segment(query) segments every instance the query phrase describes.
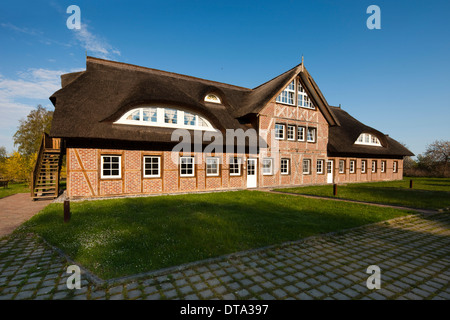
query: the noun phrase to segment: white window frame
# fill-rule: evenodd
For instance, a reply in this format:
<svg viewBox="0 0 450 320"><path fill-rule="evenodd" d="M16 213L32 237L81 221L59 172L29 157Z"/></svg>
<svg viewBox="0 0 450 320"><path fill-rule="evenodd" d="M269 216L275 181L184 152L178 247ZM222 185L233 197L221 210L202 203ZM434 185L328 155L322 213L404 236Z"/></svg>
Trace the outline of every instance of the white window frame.
<svg viewBox="0 0 450 320"><path fill-rule="evenodd" d="M262 174L265 175L273 175L273 158L263 158L262 163ZM266 167L266 163L270 163L270 166L268 167Z"/></svg>
<svg viewBox="0 0 450 320"><path fill-rule="evenodd" d="M229 171L229 175L232 176L240 176L241 174L241 167L242 161L240 157L232 157L230 158ZM238 173L232 173L231 165L237 165ZM235 158L237 161L237 163L234 162ZM232 161L230 160L233 159Z"/></svg>
<svg viewBox="0 0 450 320"><path fill-rule="evenodd" d="M207 157L205 161L205 168L206 176L219 176L220 163L220 159L217 157ZM208 173L208 161L211 161L212 159L215 163L216 167L216 173Z"/></svg>
<svg viewBox="0 0 450 320"><path fill-rule="evenodd" d="M294 125L287 125L287 140L294 141L295 141L295 137L296 129L295 131L296 126Z"/></svg>
<svg viewBox="0 0 450 320"><path fill-rule="evenodd" d="M219 104L221 104L221 100L220 97L219 97L215 94L209 93L211 94L207 94L204 99L205 102L209 102Z"/></svg>
<svg viewBox="0 0 450 320"><path fill-rule="evenodd" d="M377 162L376 160L372 160L372 167L371 171L372 173L376 173L377 169Z"/></svg>
<svg viewBox="0 0 450 320"><path fill-rule="evenodd" d="M398 161L393 161L393 172L396 173L398 172Z"/></svg>
<svg viewBox="0 0 450 320"><path fill-rule="evenodd" d="M308 127L307 130L307 142L314 143L316 142L317 129L314 127ZM310 132L313 132L312 139L311 141L310 139Z"/></svg>
<svg viewBox="0 0 450 320"><path fill-rule="evenodd" d="M302 173L306 175L307 174L311 174L311 159L303 159L302 164ZM305 168L307 169L305 172ZM306 163L306 168L305 166Z"/></svg>
<svg viewBox="0 0 450 320"><path fill-rule="evenodd" d="M297 140L300 141L305 141L306 131L306 127L304 126L298 126L297 129ZM300 136L300 132L301 134L301 139Z"/></svg>
<svg viewBox="0 0 450 320"><path fill-rule="evenodd" d="M361 133L357 139L354 143L355 144L363 145L376 146L382 146L382 145L379 140L376 136L368 133Z"/></svg>
<svg viewBox="0 0 450 320"><path fill-rule="evenodd" d="M217 131L208 120L196 113L189 111L185 111L181 109L174 107L163 107L153 106L145 106L133 109L127 112L118 120L113 124L122 124L157 127L178 128L206 131ZM156 121L143 121L143 114L146 109L156 109ZM166 122L165 114L167 110L175 110L176 112L177 123L170 123ZM184 114L188 113L193 115L195 120L195 125L184 124L185 120ZM136 112L139 112L139 120L128 120L127 117Z"/></svg>
<svg viewBox="0 0 450 320"><path fill-rule="evenodd" d="M122 173L121 159L121 155L101 155L101 179L121 179L122 177L121 173ZM111 158L116 157L119 159L118 165L119 163L119 170L118 168L119 174L117 175L104 175L104 163L105 165L104 158L109 157ZM105 170L112 170L112 168L108 169ZM111 163L112 165L112 160Z"/></svg>
<svg viewBox="0 0 450 320"><path fill-rule="evenodd" d="M181 156L180 159L179 167L180 177L194 177L195 175L195 157L193 156ZM192 164L192 173L182 173L182 167L184 158L185 159L192 159L191 166Z"/></svg>
<svg viewBox="0 0 450 320"><path fill-rule="evenodd" d="M155 155L144 155L143 158L143 177L146 178L159 178L161 175L161 156ZM150 159L148 158L157 158L158 160L158 174L154 175L154 174L147 175L146 172L146 159ZM153 167L152 169L149 170L153 170ZM153 164L153 162L150 163Z"/></svg>
<svg viewBox="0 0 450 320"><path fill-rule="evenodd" d="M297 80L297 104L300 108L301 107L309 109L315 109L310 99L302 85L300 81L301 80Z"/></svg>
<svg viewBox="0 0 450 320"><path fill-rule="evenodd" d="M366 173L367 165L367 160L361 160L361 173Z"/></svg>
<svg viewBox="0 0 450 320"><path fill-rule="evenodd" d="M339 160L339 173L341 174L345 174L345 168L346 160L341 160L343 159Z"/></svg>
<svg viewBox="0 0 450 320"><path fill-rule="evenodd" d="M355 173L356 161L354 160L350 160L349 167L349 173Z"/></svg>
<svg viewBox="0 0 450 320"><path fill-rule="evenodd" d="M296 98L295 91L296 81L295 79L290 82L276 98L276 102L293 106L297 105L295 100ZM288 102L292 99L292 103Z"/></svg>
<svg viewBox="0 0 450 320"><path fill-rule="evenodd" d="M280 165L280 174L283 175L289 175L290 171L290 159L288 158L281 158Z"/></svg>
<svg viewBox="0 0 450 320"><path fill-rule="evenodd" d="M322 159L318 159L316 162L316 170L317 174L323 174L324 172L324 160Z"/></svg>
<svg viewBox="0 0 450 320"><path fill-rule="evenodd" d="M386 161L381 161L381 167L380 169L381 173L385 173L386 169Z"/></svg>
<svg viewBox="0 0 450 320"><path fill-rule="evenodd" d="M280 140L284 140L285 138L285 124L277 123L275 123L275 139ZM278 131L277 126L281 126L282 130L281 129L282 133L282 137L281 138L278 134Z"/></svg>

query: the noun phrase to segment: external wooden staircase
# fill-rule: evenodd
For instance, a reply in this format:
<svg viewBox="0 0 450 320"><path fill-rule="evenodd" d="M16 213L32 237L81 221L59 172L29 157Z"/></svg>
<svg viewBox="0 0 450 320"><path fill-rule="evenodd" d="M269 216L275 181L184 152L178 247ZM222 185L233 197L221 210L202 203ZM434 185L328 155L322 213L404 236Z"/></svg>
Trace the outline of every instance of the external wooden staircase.
<svg viewBox="0 0 450 320"><path fill-rule="evenodd" d="M33 200L42 199L53 199L57 197L59 193L59 179L62 159L61 144L61 139L49 137L45 132L42 137L40 148L31 179L31 196Z"/></svg>

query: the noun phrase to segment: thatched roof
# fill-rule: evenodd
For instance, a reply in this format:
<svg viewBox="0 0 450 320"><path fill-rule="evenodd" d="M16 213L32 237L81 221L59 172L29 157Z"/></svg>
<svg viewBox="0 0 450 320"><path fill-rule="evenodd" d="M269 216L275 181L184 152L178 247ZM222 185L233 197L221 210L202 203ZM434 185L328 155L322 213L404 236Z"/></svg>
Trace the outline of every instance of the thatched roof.
<svg viewBox="0 0 450 320"><path fill-rule="evenodd" d="M315 105L322 113L330 126L330 135L329 152L373 152L372 147L350 146L358 136L355 124L337 108L331 108L306 68L300 64L267 82L253 89L246 88L164 71L90 57L86 59L86 71L61 75L62 88L49 98L55 106L51 132L51 136L69 139L89 139L97 141L127 141L135 143L170 143L173 129L169 128L114 124L127 110L146 105L153 105L177 107L200 114L209 120L215 128L223 132L227 129L257 129L256 115L273 99L277 96L292 79L299 76L303 86ZM411 152L400 146L395 140L385 137L387 148L382 148L376 151L407 155ZM221 98L222 104L206 103L203 98L209 93L214 93ZM350 117L364 129L369 128Z"/></svg>
<svg viewBox="0 0 450 320"><path fill-rule="evenodd" d="M340 126L329 127L328 155L333 156L377 156L375 157L386 156L398 157L407 156L413 156L415 155L402 145L400 143L379 131L362 123L351 116L345 111L338 107L330 107L333 112L340 122ZM361 133L369 133L375 135L380 141L383 147L356 144L354 143L358 138Z"/></svg>

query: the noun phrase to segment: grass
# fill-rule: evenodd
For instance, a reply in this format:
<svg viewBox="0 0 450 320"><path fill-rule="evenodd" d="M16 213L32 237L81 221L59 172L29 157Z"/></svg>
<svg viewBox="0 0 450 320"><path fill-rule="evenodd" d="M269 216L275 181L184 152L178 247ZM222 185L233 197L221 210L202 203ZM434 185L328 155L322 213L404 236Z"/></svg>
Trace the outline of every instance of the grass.
<svg viewBox="0 0 450 320"><path fill-rule="evenodd" d="M30 188L28 184L29 183L9 183L7 188L1 187L0 188L0 199L5 197L8 196L19 193L30 193Z"/></svg>
<svg viewBox="0 0 450 320"><path fill-rule="evenodd" d="M417 208L432 209L438 209L450 207L450 179L443 178L409 178L407 177L402 180L395 181L364 183L356 183L337 186L337 198L395 205ZM333 197L333 185L322 185L320 186L315 186L291 188L277 189L275 190L293 193L331 197ZM409 179L413 179L413 189L409 189Z"/></svg>
<svg viewBox="0 0 450 320"><path fill-rule="evenodd" d="M40 235L53 245L59 247L74 259L102 278L107 279L154 270L249 249L296 240L313 235L355 227L405 215L411 212L351 203L341 203L254 191L237 191L218 193L132 198L77 202L71 202L72 219L68 224L63 223L63 204L51 204L24 224L17 232L33 232Z"/></svg>

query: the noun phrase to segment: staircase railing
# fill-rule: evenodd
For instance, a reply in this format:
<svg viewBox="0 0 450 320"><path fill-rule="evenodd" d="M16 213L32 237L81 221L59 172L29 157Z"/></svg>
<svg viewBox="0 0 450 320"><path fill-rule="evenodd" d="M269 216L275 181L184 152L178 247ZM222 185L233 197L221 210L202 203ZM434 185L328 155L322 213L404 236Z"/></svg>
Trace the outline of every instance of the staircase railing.
<svg viewBox="0 0 450 320"><path fill-rule="evenodd" d="M52 151L61 150L61 139L57 138L51 138L45 131L42 135L41 142L39 150L35 164L32 172L30 185L31 189L31 196L35 198L35 191L37 179L42 167L43 157L45 151L51 149ZM59 191L59 185L58 187L59 179L59 175L61 160L60 158L58 165L58 169L56 187L56 195Z"/></svg>
<svg viewBox="0 0 450 320"><path fill-rule="evenodd" d="M31 189L31 196L34 197L35 185L37 176L41 167L41 160L43 156L43 154L45 150L46 135L49 136L45 133L43 133L42 136L39 150L33 170L31 177L31 181L30 185Z"/></svg>

